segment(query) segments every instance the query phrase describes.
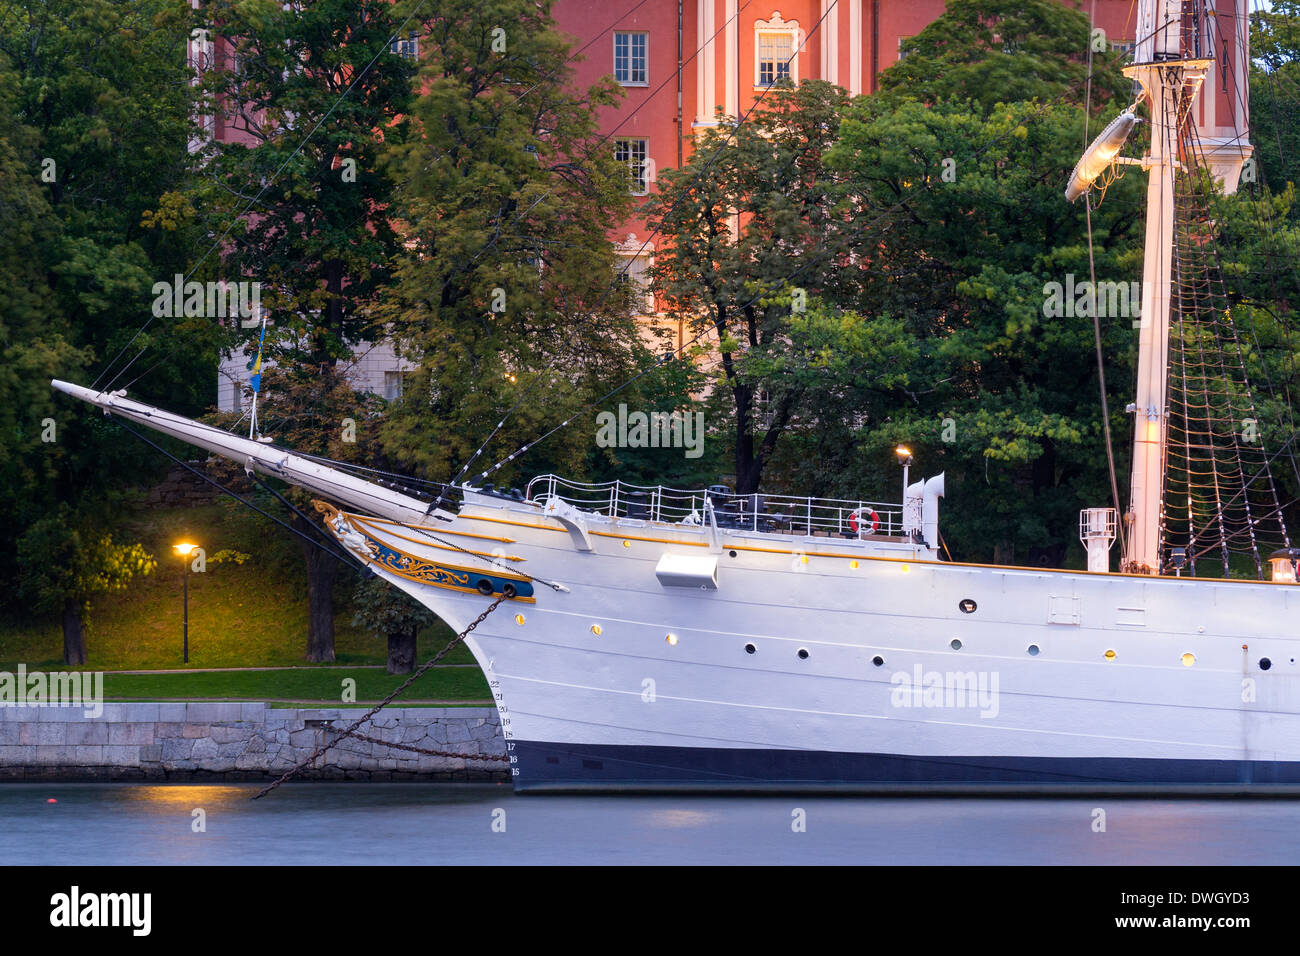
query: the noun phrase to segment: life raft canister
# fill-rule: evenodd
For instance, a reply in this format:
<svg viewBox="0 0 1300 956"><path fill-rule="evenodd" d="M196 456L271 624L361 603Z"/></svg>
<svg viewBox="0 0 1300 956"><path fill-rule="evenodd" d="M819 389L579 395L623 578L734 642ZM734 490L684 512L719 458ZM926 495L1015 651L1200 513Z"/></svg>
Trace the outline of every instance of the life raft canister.
<svg viewBox="0 0 1300 956"><path fill-rule="evenodd" d="M852 511L849 516L849 524L851 529L855 534L859 533L863 510L869 516L870 522L870 533L876 533L879 526L879 516L873 509L868 508Z"/></svg>

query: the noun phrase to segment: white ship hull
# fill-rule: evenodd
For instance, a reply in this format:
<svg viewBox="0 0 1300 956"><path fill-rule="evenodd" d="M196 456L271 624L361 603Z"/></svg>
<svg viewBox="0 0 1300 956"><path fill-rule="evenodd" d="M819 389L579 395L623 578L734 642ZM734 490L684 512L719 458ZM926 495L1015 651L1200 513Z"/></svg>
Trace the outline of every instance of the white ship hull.
<svg viewBox="0 0 1300 956"><path fill-rule="evenodd" d="M325 466L126 399L59 382L56 387L114 413L333 498L356 512L321 506L341 544L460 632L499 596L503 603L466 639L492 689L508 744L516 789L918 789L1300 791L1300 672L1296 664L1300 588L1295 585L1025 569L939 562L932 551L907 540L806 536L607 517L467 491L455 515ZM661 575L664 554L682 556Z"/></svg>
<svg viewBox="0 0 1300 956"><path fill-rule="evenodd" d="M418 529L343 515L367 542L432 563L449 562L495 575L508 558L531 575L564 584L567 594L538 585L532 597L505 601L466 641L489 679L510 748L515 785L519 790L690 787L715 789L1126 788L1165 785L1195 789L1300 788L1300 686L1295 629L1300 590L1282 585L1046 571L937 562L921 547L890 558L873 542L722 531L717 589L664 587L654 573L663 553L709 553L708 530L625 520L588 526L592 551L577 551L566 528L535 504L468 493L459 517L428 532L450 543L449 530L499 538L494 564L437 546ZM430 586L374 563L377 572L421 601L459 632L491 599L475 592Z"/></svg>

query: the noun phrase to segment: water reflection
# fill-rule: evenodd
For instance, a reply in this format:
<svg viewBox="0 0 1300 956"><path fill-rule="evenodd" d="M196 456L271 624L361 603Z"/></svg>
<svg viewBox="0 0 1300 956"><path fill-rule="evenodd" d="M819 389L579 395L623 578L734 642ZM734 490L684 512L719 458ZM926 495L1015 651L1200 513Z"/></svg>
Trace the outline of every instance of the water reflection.
<svg viewBox="0 0 1300 956"><path fill-rule="evenodd" d="M294 783L253 802L261 784L0 784L0 864L147 864L630 863L1213 864L1291 864L1300 851L1300 802L1284 800L1158 800L663 796L518 796L498 785ZM1104 830L1097 828L1097 810L1104 810Z"/></svg>

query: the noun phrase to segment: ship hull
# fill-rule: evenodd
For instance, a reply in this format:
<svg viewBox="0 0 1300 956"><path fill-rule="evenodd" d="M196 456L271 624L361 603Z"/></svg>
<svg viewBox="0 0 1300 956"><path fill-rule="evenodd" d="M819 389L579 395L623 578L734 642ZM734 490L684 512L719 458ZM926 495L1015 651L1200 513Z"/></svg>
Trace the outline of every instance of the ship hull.
<svg viewBox="0 0 1300 956"><path fill-rule="evenodd" d="M921 757L902 754L692 747L654 747L519 741L511 751L518 755L516 789L521 792L638 791L690 790L707 792L822 791L861 793L1129 793L1146 791L1237 794L1300 794L1300 764L1269 761L1227 761L1144 758L1067 758L972 755Z"/></svg>
<svg viewBox="0 0 1300 956"><path fill-rule="evenodd" d="M1214 792L1300 791L1300 692L1293 622L1300 607L1298 589L1254 582L1200 581L951 564L918 547L903 555L863 542L724 531L712 542L708 530L595 517L578 534L536 506L471 494L454 522L433 532L344 514L371 554L408 554L407 567L452 560L491 576L495 590L512 570L533 586L529 595L506 599L466 640L482 667L501 715L515 788L521 792L586 790L1090 792L1147 790ZM371 564L461 631L491 600L463 585L432 584ZM717 587L665 586L655 571L665 553L717 557Z"/></svg>

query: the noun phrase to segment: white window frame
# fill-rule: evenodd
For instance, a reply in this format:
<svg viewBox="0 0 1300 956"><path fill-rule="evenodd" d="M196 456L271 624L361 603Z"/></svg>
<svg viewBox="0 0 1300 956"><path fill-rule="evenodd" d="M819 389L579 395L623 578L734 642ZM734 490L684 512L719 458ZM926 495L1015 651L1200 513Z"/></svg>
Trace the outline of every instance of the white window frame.
<svg viewBox="0 0 1300 956"><path fill-rule="evenodd" d="M613 73L616 80L620 85L628 87L649 87L649 80L648 31L615 31L613 35ZM633 53L633 38L642 38L642 79L638 80L632 78L635 74L633 67L635 60ZM628 79L619 76L619 37L628 37L627 70Z"/></svg>
<svg viewBox="0 0 1300 956"><path fill-rule="evenodd" d="M907 56L903 46L905 40L912 39L914 35L910 35L908 36L901 36L898 38L897 55L897 61L899 62Z"/></svg>
<svg viewBox="0 0 1300 956"><path fill-rule="evenodd" d="M634 286L637 305L637 315L655 315L655 298L650 286L649 275L654 265L654 251L652 246L648 246L642 251L638 251L641 243L636 243L631 235L628 242L623 244L616 244L616 252L620 259L617 269L617 281L623 284ZM634 271L634 265L642 265L641 271Z"/></svg>
<svg viewBox="0 0 1300 956"><path fill-rule="evenodd" d="M762 79L762 69L764 61L762 55L762 44L764 35L785 35L789 37L791 57L788 64L788 77L792 85L798 86L799 80L799 66L802 32L797 21L785 21L779 11L773 11L772 16L769 20L757 20L754 26L754 89L765 90L777 84L780 80L779 72L785 60L772 60L774 77L772 82L766 84Z"/></svg>
<svg viewBox="0 0 1300 956"><path fill-rule="evenodd" d="M191 33L187 48L187 65L194 73L189 82L191 86L198 86L202 80L199 75L214 68L216 44L211 31L203 28L196 28ZM195 113L199 129L197 136L191 139L187 145L188 152L195 152L214 139L216 122L215 113L199 112Z"/></svg>
<svg viewBox="0 0 1300 956"><path fill-rule="evenodd" d="M616 137L614 141L616 160L627 164L629 168L629 179L632 184L630 190L632 196L645 196L649 194L650 181L647 174L650 157L648 139L643 137ZM641 152L639 157L628 155L620 157L618 152L625 146L631 148L633 144L639 144ZM639 161L640 167L640 176L635 175L635 166ZM638 190L635 183L643 183L643 188Z"/></svg>
<svg viewBox="0 0 1300 956"><path fill-rule="evenodd" d="M398 401L404 393L404 385L405 373L401 370L383 370L383 397L388 401Z"/></svg>
<svg viewBox="0 0 1300 956"><path fill-rule="evenodd" d="M418 60L419 55L418 46L418 38L415 31L410 31L407 37L403 38L395 35L390 42L390 52L407 59Z"/></svg>

